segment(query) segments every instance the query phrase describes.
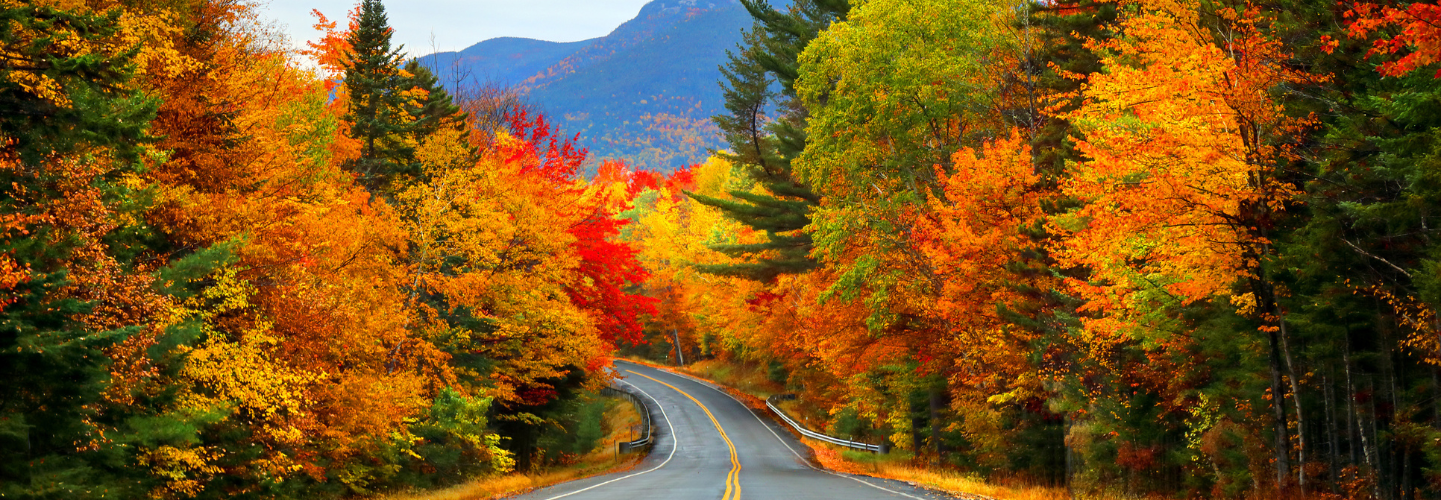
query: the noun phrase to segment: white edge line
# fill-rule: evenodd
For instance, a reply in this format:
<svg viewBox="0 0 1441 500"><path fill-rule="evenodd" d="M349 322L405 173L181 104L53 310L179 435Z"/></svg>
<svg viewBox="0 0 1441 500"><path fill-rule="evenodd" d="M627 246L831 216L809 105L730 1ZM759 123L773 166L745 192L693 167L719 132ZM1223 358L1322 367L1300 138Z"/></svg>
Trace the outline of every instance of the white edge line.
<svg viewBox="0 0 1441 500"><path fill-rule="evenodd" d="M623 381L619 381L640 392L648 398L655 402L656 406L661 412L673 441L672 449L667 457L662 463L651 469L641 472L631 474L568 493L548 498L547 500L554 500L577 494L623 480L649 473L662 468L670 462L679 446L678 436L674 431L673 427L663 407L658 400L642 389L632 384Z"/></svg>
<svg viewBox="0 0 1441 500"><path fill-rule="evenodd" d="M841 474L814 466L787 443L763 420L743 402L711 383L688 375L667 370L657 370L689 379L708 387L734 400L744 408L785 447L790 451L804 464L814 470L826 473L835 476L853 480L862 484L900 496L917 500L927 500L922 498L886 488L849 475Z"/></svg>

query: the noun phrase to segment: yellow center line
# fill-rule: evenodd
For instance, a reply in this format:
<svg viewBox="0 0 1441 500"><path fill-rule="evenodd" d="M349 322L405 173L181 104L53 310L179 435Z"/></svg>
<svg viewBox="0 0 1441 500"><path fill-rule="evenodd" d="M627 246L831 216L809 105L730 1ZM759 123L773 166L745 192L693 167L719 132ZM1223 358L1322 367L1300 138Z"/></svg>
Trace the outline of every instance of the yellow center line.
<svg viewBox="0 0 1441 500"><path fill-rule="evenodd" d="M713 423L728 447L732 464L732 468L727 476L725 493L722 500L740 500L741 490L738 477L741 467L735 447L722 427L707 407L691 395L672 385L649 376L629 370L625 371L651 380L666 386L685 396L695 403L703 410Z"/></svg>

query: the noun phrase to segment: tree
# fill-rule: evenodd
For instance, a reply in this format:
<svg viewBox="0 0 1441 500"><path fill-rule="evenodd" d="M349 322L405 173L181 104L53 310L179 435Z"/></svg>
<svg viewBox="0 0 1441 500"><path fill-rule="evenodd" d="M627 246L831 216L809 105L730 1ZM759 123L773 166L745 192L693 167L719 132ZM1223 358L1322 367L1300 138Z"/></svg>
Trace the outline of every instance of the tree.
<svg viewBox="0 0 1441 500"><path fill-rule="evenodd" d="M349 124L351 134L362 143L360 156L348 164L348 168L358 175L361 183L376 194L386 192L394 182L415 175L414 150L416 144L411 135L414 125L412 115L406 110L411 104L412 77L401 72L402 47L391 47L392 32L381 0L362 0L345 40L348 46L343 60L344 82L350 109L345 118ZM446 111L444 102L436 100L420 106L419 114L428 104L430 114ZM436 119L443 115L432 115Z"/></svg>
<svg viewBox="0 0 1441 500"><path fill-rule="evenodd" d="M1111 347L1131 339L1161 348L1185 341L1176 324L1179 308L1217 297L1228 298L1242 314L1255 319L1267 340L1272 394L1284 394L1283 373L1291 381L1298 425L1304 427L1294 371L1290 372L1285 320L1268 267L1274 257L1273 240L1281 213L1298 193L1278 172L1286 160L1287 145L1306 122L1290 118L1269 93L1280 85L1310 81L1309 76L1287 67L1285 50L1268 33L1257 12L1221 8L1213 13L1196 3L1158 5L1121 17L1115 40L1091 42L1092 49L1110 51L1101 60L1107 71L1090 76L1083 91L1087 99L1078 110L1064 115L1085 135L1076 147L1089 160L1076 164L1062 190L1086 205L1051 222L1068 239L1053 250L1060 263L1090 269L1089 281L1070 280L1072 292L1086 301L1078 311L1097 315L1083 320L1087 342ZM1284 491L1290 482L1289 429L1283 399L1272 397L1276 486ZM1228 35L1217 41L1214 32ZM1304 433L1300 442L1304 462Z"/></svg>
<svg viewBox="0 0 1441 500"><path fill-rule="evenodd" d="M1373 46L1366 56L1404 54L1397 59L1386 61L1377 67L1377 71L1384 75L1398 77L1421 68L1441 61L1441 6L1424 2L1414 2L1402 7L1364 3L1354 3L1346 14L1350 19L1347 32L1348 37L1363 39L1386 28L1393 27L1399 28L1401 33L1388 37L1384 36L1374 41ZM1327 52L1336 45L1328 36L1323 41L1327 43ZM1441 70L1437 70L1434 78L1441 78Z"/></svg>
<svg viewBox="0 0 1441 500"><path fill-rule="evenodd" d="M465 128L466 124L460 107L454 103L452 97L439 82L437 77L417 60L412 60L405 65L404 71L410 75L409 81L402 84L402 88L408 88L412 94L420 94L411 98L407 104L407 111L412 121L411 132L416 145L443 127Z"/></svg>
<svg viewBox="0 0 1441 500"><path fill-rule="evenodd" d="M123 20L119 12L100 12L45 2L0 4L0 44L8 59L0 69L0 196L0 252L5 270L3 307L0 311L0 372L7 380L0 394L0 493L8 496L93 498L108 495L142 494L143 487L122 479L125 472L104 468L104 456L124 456L98 433L116 429L116 418L101 412L114 366L108 353L151 337L145 316L164 304L148 286L148 277L129 268L125 246L135 242L125 234L145 235L135 223L137 206L128 197L139 195L120 180L142 171L141 152L152 140L145 127L155 113L155 103L133 86L138 40L144 37L135 19Z"/></svg>
<svg viewBox="0 0 1441 500"><path fill-rule="evenodd" d="M726 81L722 83L728 114L712 117L730 145L730 152L716 154L742 168L753 182L763 187L759 193L744 189L731 191L732 200L691 194L697 201L717 208L748 227L766 234L765 242L717 246L717 250L743 259L741 263L704 267L710 273L742 277L772 283L779 275L805 272L817 266L810 256L812 237L801 230L810 223L810 213L819 203L819 197L793 174L791 163L805 147L805 109L796 98L793 84L797 77L798 57L807 44L834 20L843 19L850 6L845 0L801 0L787 13L781 13L762 0L746 0L742 2L755 20L738 53L728 51L728 62L721 68ZM773 80L784 86L779 101L771 90Z"/></svg>

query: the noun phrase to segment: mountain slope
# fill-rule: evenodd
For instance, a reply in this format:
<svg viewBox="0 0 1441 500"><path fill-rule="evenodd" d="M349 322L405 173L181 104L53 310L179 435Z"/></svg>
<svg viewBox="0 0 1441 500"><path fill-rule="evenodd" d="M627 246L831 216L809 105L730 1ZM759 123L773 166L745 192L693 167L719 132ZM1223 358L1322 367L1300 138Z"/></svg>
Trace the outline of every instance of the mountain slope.
<svg viewBox="0 0 1441 500"><path fill-rule="evenodd" d="M421 59L433 68L444 68L453 63L462 71L490 81L517 84L528 92L529 100L562 126L567 134L580 133L582 143L591 149L593 159L625 159L635 167L667 171L705 160L708 148L722 147L717 132L708 118L722 110L719 66L725 62L725 52L740 43L742 29L750 27L751 17L736 0L658 0L644 6L636 18L625 23L605 37L567 44L510 38L488 40L459 52L436 54Z"/></svg>
<svg viewBox="0 0 1441 500"><path fill-rule="evenodd" d="M462 76L507 85L517 85L590 45L597 39L565 43L510 37L503 37L483 41L458 52L443 52L420 57L421 63L432 69L456 66L462 69Z"/></svg>

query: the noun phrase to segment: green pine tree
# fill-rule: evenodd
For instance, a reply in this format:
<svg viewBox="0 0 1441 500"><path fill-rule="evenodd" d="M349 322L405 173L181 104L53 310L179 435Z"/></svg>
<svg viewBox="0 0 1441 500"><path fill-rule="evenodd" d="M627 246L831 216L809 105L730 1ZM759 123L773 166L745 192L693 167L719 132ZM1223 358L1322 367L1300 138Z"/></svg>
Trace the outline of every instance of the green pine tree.
<svg viewBox="0 0 1441 500"><path fill-rule="evenodd" d="M810 254L813 242L809 234L801 231L810 223L810 211L819 204L820 197L793 175L792 162L806 146L804 127L807 113L794 94L794 83L799 74L799 55L807 44L834 21L843 19L849 8L847 0L800 0L789 12L781 13L763 0L741 0L756 22L746 33L739 53L728 51L728 61L722 68L726 113L712 117L730 145L730 151L715 153L742 170L749 179L762 188L762 193L738 190L729 193L735 200L730 200L688 193L695 201L718 208L728 217L768 235L765 243L717 245L712 249L748 261L739 264L701 266L702 270L713 274L733 276L768 282L783 274L803 273L818 266ZM773 82L782 84L781 93L772 91Z"/></svg>
<svg viewBox="0 0 1441 500"><path fill-rule="evenodd" d="M409 141L415 121L407 110L407 99L404 92L411 88L412 79L404 77L400 70L402 60L401 47L392 48L392 32L381 0L362 0L356 28L346 38L352 48L347 59L344 84L349 93L350 109L344 118L350 125L351 134L362 142L361 156L349 163L348 168L357 174L361 183L373 193L387 194L395 183L413 175L419 170L414 160L414 143Z"/></svg>
<svg viewBox="0 0 1441 500"><path fill-rule="evenodd" d="M466 125L461 108L453 102L453 98L439 82L437 77L417 60L412 60L405 65L405 72L411 75L403 86L407 88L417 88L426 91L426 98L407 104L406 109L412 121L410 133L417 144L436 131L446 127L451 127L462 130Z"/></svg>
<svg viewBox="0 0 1441 500"><path fill-rule="evenodd" d="M0 449L0 498L116 498L142 495L145 487L130 477L123 449L112 446L93 451L76 449L98 426L112 427L119 416L100 413L101 394L109 384L109 359L104 350L140 330L139 324L98 332L77 321L93 307L85 301L61 292L70 282L69 270L61 264L73 258L78 239L53 225L36 224L0 231L0 253L27 271L27 279L0 293ZM140 147L155 140L147 134L147 125L155 116L156 102L132 89L134 49L112 58L98 53L76 55L68 50L74 46L94 47L117 42L119 11L95 16L22 3L19 7L0 7L0 51L7 55L0 68L0 157L19 168L0 168L0 220L15 220L40 214L38 206L66 195L60 188L65 170L53 167L60 161L103 161L114 170L91 181L109 205L136 204L128 198L138 195L120 185L119 177L140 171ZM18 72L53 80L66 103L19 84ZM109 251L121 253L128 242L116 234ZM39 40L26 40L22 33L43 34Z"/></svg>

